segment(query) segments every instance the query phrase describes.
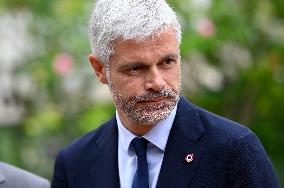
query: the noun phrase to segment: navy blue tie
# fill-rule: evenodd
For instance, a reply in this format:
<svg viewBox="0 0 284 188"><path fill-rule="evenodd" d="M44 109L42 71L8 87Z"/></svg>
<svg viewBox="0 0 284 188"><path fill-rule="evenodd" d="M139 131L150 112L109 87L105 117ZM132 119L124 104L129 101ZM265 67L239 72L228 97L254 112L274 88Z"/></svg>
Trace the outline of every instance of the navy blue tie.
<svg viewBox="0 0 284 188"><path fill-rule="evenodd" d="M137 156L137 169L134 178L132 186L132 188L149 188L149 184L148 181L149 177L147 159L146 154L147 150L147 146L148 142L145 138L139 137L137 137L133 139L131 143L134 149Z"/></svg>

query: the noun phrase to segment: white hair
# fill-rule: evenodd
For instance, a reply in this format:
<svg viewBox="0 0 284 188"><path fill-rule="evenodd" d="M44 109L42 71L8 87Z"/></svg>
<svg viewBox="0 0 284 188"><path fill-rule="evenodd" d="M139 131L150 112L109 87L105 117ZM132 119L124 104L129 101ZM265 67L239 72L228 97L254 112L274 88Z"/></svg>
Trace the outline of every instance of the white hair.
<svg viewBox="0 0 284 188"><path fill-rule="evenodd" d="M102 63L107 64L111 55L114 53L112 43L117 40L127 40L132 39L140 41L152 36L159 31L163 30L166 27L170 27L175 31L178 42L181 43L181 28L176 15L172 8L167 3L165 0L97 0L89 22L89 33L92 52L99 58Z"/></svg>

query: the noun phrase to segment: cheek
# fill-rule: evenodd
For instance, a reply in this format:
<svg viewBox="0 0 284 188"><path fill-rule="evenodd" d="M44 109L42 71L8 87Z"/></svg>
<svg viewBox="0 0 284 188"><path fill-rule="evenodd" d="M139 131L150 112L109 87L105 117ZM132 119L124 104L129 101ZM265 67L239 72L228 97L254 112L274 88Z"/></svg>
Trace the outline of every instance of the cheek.
<svg viewBox="0 0 284 188"><path fill-rule="evenodd" d="M142 79L139 79L124 77L121 76L121 77L117 76L119 77L111 77L111 81L113 86L114 86L115 91L119 94L125 97L131 97L136 95L140 93L143 88Z"/></svg>
<svg viewBox="0 0 284 188"><path fill-rule="evenodd" d="M171 71L170 71L164 76L166 77L164 77L167 84L169 86L172 88L177 89L179 88L181 81L181 72L179 68L176 69Z"/></svg>

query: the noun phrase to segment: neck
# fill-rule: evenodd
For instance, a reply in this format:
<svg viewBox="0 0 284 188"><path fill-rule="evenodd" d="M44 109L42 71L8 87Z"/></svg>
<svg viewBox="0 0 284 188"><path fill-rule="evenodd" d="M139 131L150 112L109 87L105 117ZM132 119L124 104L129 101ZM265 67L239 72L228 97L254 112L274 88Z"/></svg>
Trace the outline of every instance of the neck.
<svg viewBox="0 0 284 188"><path fill-rule="evenodd" d="M122 124L123 124L124 127L135 135L138 136L142 136L151 130L154 126L153 124L140 124L130 119L123 113L118 110L118 114Z"/></svg>

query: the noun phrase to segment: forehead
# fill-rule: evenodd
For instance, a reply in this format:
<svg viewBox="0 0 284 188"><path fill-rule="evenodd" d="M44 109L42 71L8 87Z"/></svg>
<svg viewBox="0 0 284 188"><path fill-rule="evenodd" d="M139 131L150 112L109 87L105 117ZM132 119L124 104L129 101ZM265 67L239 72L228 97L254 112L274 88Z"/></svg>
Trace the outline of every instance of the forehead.
<svg viewBox="0 0 284 188"><path fill-rule="evenodd" d="M121 58L133 58L142 56L144 57L148 55L152 55L150 56L157 55L167 53L175 53L179 54L179 44L176 35L175 31L171 29L166 29L156 33L152 36L143 40L136 40L132 39L128 40L124 40L116 41L113 46L114 54L112 59Z"/></svg>

